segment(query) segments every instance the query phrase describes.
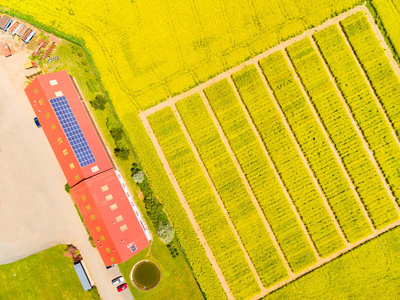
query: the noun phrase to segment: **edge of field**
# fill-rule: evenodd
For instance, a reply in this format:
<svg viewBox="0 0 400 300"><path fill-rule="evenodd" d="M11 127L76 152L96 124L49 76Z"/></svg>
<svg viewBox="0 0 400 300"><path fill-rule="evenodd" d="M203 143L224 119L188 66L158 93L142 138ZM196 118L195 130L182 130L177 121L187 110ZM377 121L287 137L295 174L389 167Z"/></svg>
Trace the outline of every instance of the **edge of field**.
<svg viewBox="0 0 400 300"><path fill-rule="evenodd" d="M129 120L130 128L124 128L120 118L115 112L113 103L101 82L101 76L93 61L92 55L85 45L85 41L66 34L36 21L32 16L21 14L15 11L0 7L0 11L19 18L23 19L37 27L76 44L80 45L83 49L97 78L99 84L107 98L114 115L121 126L125 130L125 134L132 152L135 158L143 168L149 178L151 186L161 201L167 207L166 210L171 213L170 217L175 226L179 238L182 230L177 225L180 221L178 216L174 216L174 212L173 205L169 202L179 203L179 200L169 180L150 140L138 116L136 111L126 114L124 119ZM126 178L129 178L129 168L120 168ZM108 133L101 127L103 135L107 135ZM396 52L393 52L398 62L398 56ZM144 212L143 205L139 205L143 213ZM96 118L97 122L103 122L106 120L100 120ZM135 137L133 140L129 137ZM338 12L335 16L342 12Z"/></svg>

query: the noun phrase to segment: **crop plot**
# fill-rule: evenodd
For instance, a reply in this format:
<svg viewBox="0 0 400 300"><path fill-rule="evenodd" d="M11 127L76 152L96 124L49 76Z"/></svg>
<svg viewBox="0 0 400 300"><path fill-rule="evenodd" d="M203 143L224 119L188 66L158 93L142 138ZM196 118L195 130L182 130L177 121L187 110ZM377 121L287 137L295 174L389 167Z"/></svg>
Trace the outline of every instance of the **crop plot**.
<svg viewBox="0 0 400 300"><path fill-rule="evenodd" d="M398 135L400 130L400 105L396 104L400 98L400 73L392 61L366 7L359 6L230 70L187 92L140 113L140 117L184 206L203 245L228 299L257 299L363 243L400 224L400 144Z"/></svg>

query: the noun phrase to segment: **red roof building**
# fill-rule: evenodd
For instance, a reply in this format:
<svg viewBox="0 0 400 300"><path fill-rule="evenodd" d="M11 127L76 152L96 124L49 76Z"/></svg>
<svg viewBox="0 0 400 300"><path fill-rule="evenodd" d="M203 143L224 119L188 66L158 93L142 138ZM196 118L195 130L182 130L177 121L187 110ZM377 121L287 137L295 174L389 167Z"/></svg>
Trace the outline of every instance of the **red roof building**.
<svg viewBox="0 0 400 300"><path fill-rule="evenodd" d="M2 43L4 44L0 44L0 48L2 53L4 57L8 57L12 55L8 45L7 43Z"/></svg>
<svg viewBox="0 0 400 300"><path fill-rule="evenodd" d="M113 168L113 167L101 142L81 101L78 90L77 92L71 78L66 71L57 72L38 76L24 89L27 95L48 140L70 186L72 187L84 179Z"/></svg>
<svg viewBox="0 0 400 300"><path fill-rule="evenodd" d="M122 263L149 245L149 241L152 237L139 211L134 202L120 173L114 169L106 150L83 103L83 99L73 78L64 71L37 76L25 89L27 96L58 161L71 188L71 194L95 243L106 266Z"/></svg>
<svg viewBox="0 0 400 300"><path fill-rule="evenodd" d="M82 215L84 221L90 233L105 264L109 265L121 263L125 261L148 246L149 243L144 232L148 230L143 221L136 207L131 204L125 191L117 175L119 171L110 170L85 180L71 189L71 193Z"/></svg>

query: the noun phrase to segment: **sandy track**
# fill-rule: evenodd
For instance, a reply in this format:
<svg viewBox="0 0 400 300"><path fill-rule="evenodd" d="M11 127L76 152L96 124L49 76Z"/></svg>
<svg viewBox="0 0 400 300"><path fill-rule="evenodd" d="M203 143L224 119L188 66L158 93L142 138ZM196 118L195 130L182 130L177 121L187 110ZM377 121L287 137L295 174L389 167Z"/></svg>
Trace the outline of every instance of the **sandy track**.
<svg viewBox="0 0 400 300"><path fill-rule="evenodd" d="M358 67L361 72L365 82L367 83L370 93L374 98L380 112L384 117L388 127L389 127L392 135L396 142L398 147L400 148L400 142L392 125L376 94L374 90L371 85L371 84L366 75L365 72L357 58L348 40L347 39L345 34L340 24L338 24L338 28L346 43L346 44L350 51L352 55L355 62L356 62ZM397 210L397 213L400 214L400 208L397 203L396 198L392 195L391 194L391 199L394 205ZM389 188L389 183L385 185Z"/></svg>
<svg viewBox="0 0 400 300"><path fill-rule="evenodd" d="M355 120L349 107L345 100L343 95L338 87L336 82L320 51L313 38L310 39L316 52L320 58L329 77L340 99L353 126L356 131L358 138L362 141L363 147L366 151L368 156L379 176L381 181L382 182L387 193L390 198L396 200L379 166L373 153L365 139L365 138L358 124ZM397 204L396 206L397 210L398 208ZM374 228L374 233L376 230Z"/></svg>
<svg viewBox="0 0 400 300"><path fill-rule="evenodd" d="M292 62L287 53L287 51L283 51L285 57L297 83L301 90L305 98L307 103L311 109L315 118L316 119L320 129L329 145L330 148L335 157L336 161L340 167L342 172L344 175L354 196L366 219L373 233L375 229L363 203L360 198L359 194L357 193L356 188L347 171L340 156L324 126L314 106L311 101L309 96L295 69Z"/></svg>
<svg viewBox="0 0 400 300"><path fill-rule="evenodd" d="M281 249L274 233L261 208L245 175L231 147L227 138L224 133L222 128L217 119L209 103L207 98L203 92L201 92L201 96L208 112L212 118L213 122L217 129L221 138L221 139L227 150L245 187L263 223L281 259L284 264L289 276L294 275Z"/></svg>
<svg viewBox="0 0 400 300"><path fill-rule="evenodd" d="M152 129L147 117L142 117L141 119L147 132L148 133L153 144L162 163L184 209L198 237L206 252L206 254L212 265L223 288L229 299L234 299L233 295L227 282L225 278L207 241L200 227L197 222L195 217L189 206L185 197L173 173L158 141Z"/></svg>
<svg viewBox="0 0 400 300"><path fill-rule="evenodd" d="M319 261L319 255L311 238L294 204L292 199L287 190L269 154L256 127L241 98L233 81L231 77L229 77L230 82L233 88L241 106L246 116L246 118L252 129L263 151L263 152L267 159L273 171L275 176L278 180L279 184L283 191L287 199L292 210L295 214L297 220L305 234L307 240L312 249L315 256Z"/></svg>
<svg viewBox="0 0 400 300"><path fill-rule="evenodd" d="M275 107L279 114L284 124L286 131L288 132L291 139L296 148L297 151L313 182L316 189L323 202L324 206L328 212L331 220L342 239L346 247L350 245L345 237L343 232L324 193L314 173L310 167L306 158L290 126L287 121L286 117L283 112L272 90L266 80L259 65L257 63L257 67L259 74L263 79L263 81L269 92L270 96L274 103ZM285 53L284 49L281 50Z"/></svg>
<svg viewBox="0 0 400 300"><path fill-rule="evenodd" d="M222 200L203 162L188 132L186 127L183 122L179 113L174 104L172 107L173 111L182 130L190 146L192 151L194 154L197 161L198 162L209 185L212 188L214 196L215 196L220 207L234 235L236 240L238 243L244 255L247 262L251 269L253 274L256 279L259 286L262 291L266 290L265 289L257 272L244 246L238 233L231 220Z"/></svg>
<svg viewBox="0 0 400 300"><path fill-rule="evenodd" d="M139 113L139 115L148 132L151 139L155 139L154 133L146 128L150 126L146 117L164 108L169 106L174 108L176 102L186 98L197 93L201 94L204 89L223 79L228 78L239 100L247 119L253 130L290 204L318 259L318 262L312 266L296 274L291 274L289 278L269 288L265 289L259 294L253 297L253 299L258 299L315 269L331 261L339 256L389 230L400 225L400 220L395 222L380 230L375 229L364 206L359 197L358 192L356 199L373 230L373 234L352 244L348 243L314 174L308 164L278 104L258 64L258 61L277 51L282 51L286 54L284 48L304 38L310 38L328 73L343 104L360 139L381 179L397 210L400 214L400 209L381 170L378 165L373 154L360 129L353 117L346 102L336 84L312 37L313 34L326 28L332 25L338 25L340 21L351 15L360 11L365 12L375 32L385 49L385 52L396 74L400 77L400 70L383 38L368 9L363 5L354 8L336 17L331 19L316 27L308 30L302 34L274 47L211 79L186 92L171 98L153 107ZM231 75L250 65L255 65L272 97L279 109L282 119L285 123L290 134L298 150L307 169L311 176L329 214L331 219L342 238L346 247L326 258L320 258L314 244L309 235L296 208L281 179L265 147L259 134L240 97L232 80ZM322 131L328 140L331 148L335 155L337 161L340 165L354 193L356 190L337 152L326 131ZM165 167L164 163L165 157L159 144L155 141L154 145ZM167 173L170 177L171 181L175 187L176 181L170 169L166 168ZM400 147L400 142L392 127L391 126L393 136ZM391 125L384 110L380 107L381 111L384 115L389 125ZM356 58L355 59L367 80L365 73ZM184 197L180 189L178 193L179 198ZM233 152L230 154L232 159L237 162ZM229 151L229 142L223 141ZM221 279L222 273L218 275L221 282L226 281ZM240 174L241 168L235 164ZM226 138L223 134L219 134L223 139ZM380 104L374 92L373 94L380 105ZM303 86L299 83L301 88L305 92ZM230 288L223 285L225 290ZM211 252L211 257L207 254L209 258L214 256ZM199 235L201 231L196 230ZM371 89L369 81L367 81ZM290 66L293 67L290 61Z"/></svg>

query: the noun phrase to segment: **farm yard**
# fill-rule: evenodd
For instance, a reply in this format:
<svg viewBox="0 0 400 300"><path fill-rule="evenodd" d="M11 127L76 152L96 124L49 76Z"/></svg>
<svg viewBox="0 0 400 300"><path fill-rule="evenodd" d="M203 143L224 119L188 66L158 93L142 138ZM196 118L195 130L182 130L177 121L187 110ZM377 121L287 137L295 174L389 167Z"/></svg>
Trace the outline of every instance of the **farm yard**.
<svg viewBox="0 0 400 300"><path fill-rule="evenodd" d="M224 280L220 281L228 298L245 299L260 298L301 276L400 224L400 215L398 189L400 143L397 129L398 111L393 100L400 91L399 67L391 63L391 57L381 39L368 10L364 7L357 7L228 71L190 91L161 103L139 114L146 129L183 204L187 205L193 217L189 220L203 233L209 247L208 258L219 263L214 267L215 273L222 272Z"/></svg>
<svg viewBox="0 0 400 300"><path fill-rule="evenodd" d="M258 0L218 1L155 1L149 2L125 0L115 3L103 0L89 1L33 1L24 3L14 0L0 1L0 10L18 17L58 36L83 45L95 71L89 80L74 65L86 60L83 54L67 62L88 84L82 88L94 92L104 91L110 103L105 112L95 111L98 127L108 135L106 119L116 116L125 132L134 159L146 173L149 182L172 222L186 261L197 282L188 284L189 289L199 289L206 299L312 298L327 291L336 296L356 295L355 290L372 298L381 284L388 284L388 298L396 294L394 276L377 270L372 252L383 253L383 261L395 258L400 221L399 142L400 126L397 102L400 91L398 67L390 53L400 53L400 17L393 3L380 0L368 1L369 8L391 34L390 48L384 43L369 10L359 1L324 1L317 4L285 0L268 2ZM376 283L367 290L360 289L363 276ZM131 163L118 162L128 178ZM62 51L73 52L73 46L59 47L60 59ZM353 291L344 278L360 285Z"/></svg>

